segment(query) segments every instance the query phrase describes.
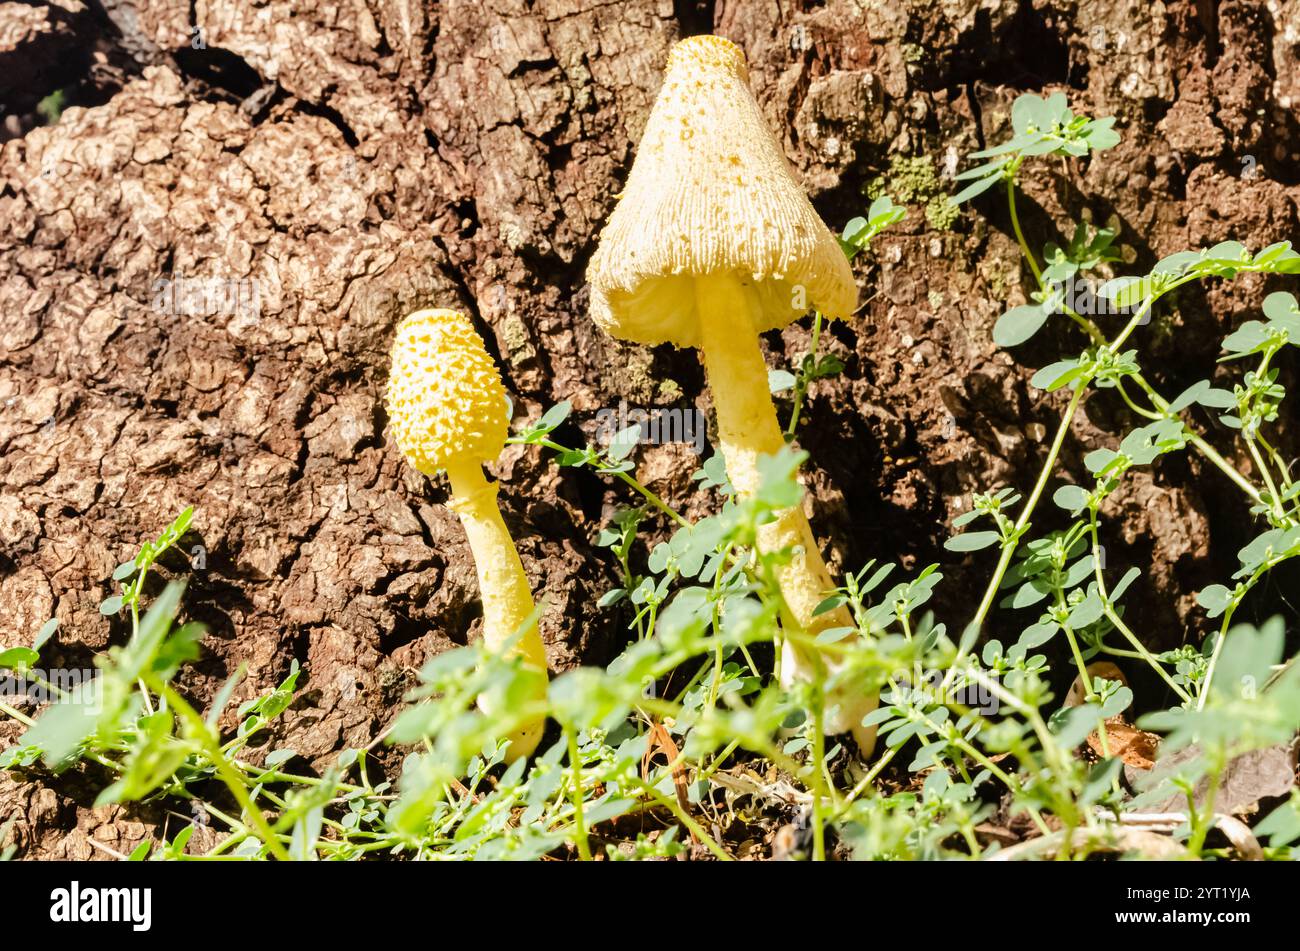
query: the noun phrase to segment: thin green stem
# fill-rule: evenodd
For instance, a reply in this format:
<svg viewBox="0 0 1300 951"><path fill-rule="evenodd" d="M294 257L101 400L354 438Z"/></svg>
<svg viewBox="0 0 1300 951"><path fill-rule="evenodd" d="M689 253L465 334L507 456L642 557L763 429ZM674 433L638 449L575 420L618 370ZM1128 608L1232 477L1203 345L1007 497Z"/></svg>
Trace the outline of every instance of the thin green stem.
<svg viewBox="0 0 1300 951"><path fill-rule="evenodd" d="M1169 414L1140 407L1134 402L1127 392L1124 385L1124 379L1120 378L1116 383L1116 388L1125 402L1133 412L1146 418L1153 420L1161 420L1167 418Z"/></svg>
<svg viewBox="0 0 1300 951"><path fill-rule="evenodd" d="M1010 538L1004 541L999 561L987 586L971 625L978 629L982 627L992 607L1002 581L1018 546L1019 539L1025 530L1053 472L1067 433L1080 404L1089 381L1081 380L1077 387L1062 419L1036 483L1017 520ZM964 654L958 653L944 682L946 687L951 677L964 658Z"/></svg>
<svg viewBox="0 0 1300 951"><path fill-rule="evenodd" d="M820 695L815 700L813 712L812 787L813 857L815 861L825 861L825 836L823 811L826 794L826 781L824 777L825 739L823 733L823 700Z"/></svg>
<svg viewBox="0 0 1300 951"><path fill-rule="evenodd" d="M1276 522L1283 524L1286 520L1286 514L1281 505L1280 497L1270 471L1259 452L1254 439L1243 434L1246 446L1265 484L1269 497L1269 507Z"/></svg>
<svg viewBox="0 0 1300 951"><path fill-rule="evenodd" d="M1053 735L1036 707L1030 706L975 667L968 667L965 672L989 691L1002 702L1026 717L1038 738L1046 756L1053 761L1052 765L1063 778L1068 774L1063 757Z"/></svg>
<svg viewBox="0 0 1300 951"><path fill-rule="evenodd" d="M1291 483L1291 476L1278 451L1260 432L1256 431L1255 438L1264 449L1269 459L1274 465L1280 478L1280 484L1283 488Z"/></svg>
<svg viewBox="0 0 1300 951"><path fill-rule="evenodd" d="M1138 638L1118 614L1108 600L1105 606L1106 617L1125 638L1151 667L1178 697L1184 703L1191 703L1191 696L1176 683L1164 667Z"/></svg>
<svg viewBox="0 0 1300 951"><path fill-rule="evenodd" d="M796 433L807 390L810 382L801 368L794 387L791 416L784 435L787 442L792 441ZM819 346L823 316L820 311L814 311L814 320L811 334L809 367L815 370Z"/></svg>
<svg viewBox="0 0 1300 951"><path fill-rule="evenodd" d="M642 496L654 507L671 518L678 524L684 527L689 527L689 522L678 512L662 500L659 496L632 477L625 471L602 465L597 467L597 471L606 475L613 475ZM575 451L548 439L539 439L536 444L560 453L566 453Z"/></svg>
<svg viewBox="0 0 1300 951"><path fill-rule="evenodd" d="M1255 503L1262 504L1262 500L1257 488L1252 484L1216 450L1199 435L1185 426L1188 440L1203 456L1230 479ZM1142 389L1166 418L1181 419L1180 414L1171 410L1171 405L1145 378L1140 372L1130 376L1134 383Z"/></svg>
<svg viewBox="0 0 1300 951"><path fill-rule="evenodd" d="M1190 703L1191 698L1182 687L1175 682L1161 663L1150 653L1142 642L1129 628L1115 609L1109 596L1103 572L1096 509L1091 509L1090 514L1090 534L1092 547L1094 575L1105 615L1129 642L1139 654L1166 683L1184 703Z"/></svg>
<svg viewBox="0 0 1300 951"><path fill-rule="evenodd" d="M898 753L899 747L892 747L879 757L871 769L866 773L846 796L841 804L845 807L850 804L863 792L869 787L889 763Z"/></svg>
<svg viewBox="0 0 1300 951"><path fill-rule="evenodd" d="M1197 705L1198 710L1203 709L1209 696L1228 629L1237 608L1242 602L1245 596L1268 571L1289 557L1284 555L1270 558L1265 564L1258 566L1252 574L1242 585L1240 592L1236 592L1225 610L1213 651L1206 670L1205 678L1200 687Z"/></svg>
<svg viewBox="0 0 1300 951"><path fill-rule="evenodd" d="M0 702L0 712L7 715L30 728L35 725L35 720L22 713L15 708L6 703Z"/></svg>
<svg viewBox="0 0 1300 951"><path fill-rule="evenodd" d="M1159 295L1151 294L1146 297L1141 305L1114 341L1105 346L1112 353L1118 353L1120 349L1137 327L1143 323Z"/></svg>
<svg viewBox="0 0 1300 951"><path fill-rule="evenodd" d="M722 861L734 861L733 857L722 848L693 817L683 809L674 797L665 794L652 785L637 778L634 783L644 793L668 810L717 858Z"/></svg>
<svg viewBox="0 0 1300 951"><path fill-rule="evenodd" d="M689 527L690 523L674 509L662 500L659 496L623 471L615 471L611 473L639 493L652 505L671 518L680 526ZM599 470L606 473L610 470Z"/></svg>
<svg viewBox="0 0 1300 951"><path fill-rule="evenodd" d="M584 815L584 809L582 785L582 768L576 734L573 730L565 728L565 732L572 775L571 784L571 799L574 809L575 834L577 850L582 861L591 861L592 857Z"/></svg>
<svg viewBox="0 0 1300 951"><path fill-rule="evenodd" d="M131 641L135 640L138 634L139 626L139 601L147 574L153 558L146 558L133 584L134 594L131 600L131 610L132 628ZM137 683L141 693L146 714L151 715L155 712L150 694L144 679L140 678Z"/></svg>
<svg viewBox="0 0 1300 951"><path fill-rule="evenodd" d="M1204 806L1201 811L1196 808L1194 795L1189 795L1189 815L1195 817L1194 828L1186 846L1192 855L1199 857L1204 847L1204 843L1209 831L1215 824L1214 808L1226 764L1223 756L1220 754L1213 756L1214 764L1210 771L1208 786L1204 799Z"/></svg>
<svg viewBox="0 0 1300 951"><path fill-rule="evenodd" d="M1103 643L1098 645L1098 649L1102 652L1112 656L1134 659L1143 659L1139 652L1110 646Z"/></svg>
<svg viewBox="0 0 1300 951"><path fill-rule="evenodd" d="M1084 688L1085 694L1085 701L1090 701L1094 699L1095 695L1085 661L1084 660L1075 633L1068 623L1062 623L1061 626L1066 635L1077 668L1079 672L1080 681ZM1064 600L1062 592L1058 590L1059 603L1064 608Z"/></svg>
<svg viewBox="0 0 1300 951"><path fill-rule="evenodd" d="M1262 497L1256 487L1252 484L1234 467L1230 464L1210 445L1203 438L1189 431L1189 442L1201 452L1204 457L1223 472L1257 504L1263 504Z"/></svg>
<svg viewBox="0 0 1300 951"><path fill-rule="evenodd" d="M950 741L972 759L981 765L1013 792L1019 792L1020 787L1014 778L999 767L986 755L963 737L952 737Z"/></svg>
<svg viewBox="0 0 1300 951"><path fill-rule="evenodd" d="M290 861L291 857L267 822L260 809L250 797L244 778L230 763L222 752L220 744L199 713L167 683L159 681L151 685L159 696L186 721L195 739L239 804L259 836L276 858L282 861Z"/></svg>
<svg viewBox="0 0 1300 951"><path fill-rule="evenodd" d="M698 773L697 780L704 781L711 777L726 760L740 745L740 740L732 740L713 760L707 767Z"/></svg>
<svg viewBox="0 0 1300 951"><path fill-rule="evenodd" d="M1034 487L1015 524L1015 530L1009 540L1004 541L1001 557L970 626L980 629L989 613L1013 555L1048 482L1052 475L1070 425L1093 378L1093 374L1087 374L1073 382L1074 392ZM1148 296L1115 341L1105 347L1114 353L1141 322L1152 306L1157 297ZM964 656L959 653L945 678L946 687L954 672ZM1022 242L1022 250L1028 249Z"/></svg>
<svg viewBox="0 0 1300 951"><path fill-rule="evenodd" d="M1017 212L1015 197L1016 188L1014 179L1015 169L1013 169L1007 186L1008 206L1012 227L1023 256L1028 263L1034 275L1036 282L1041 288L1043 284L1042 273L1032 252L1029 247L1022 231ZM1016 159L1015 164L1018 169L1020 159Z"/></svg>
<svg viewBox="0 0 1300 951"><path fill-rule="evenodd" d="M1205 678L1200 688L1197 704L1197 710L1203 710L1210 693L1210 689L1216 672L1223 645L1226 639L1226 633L1233 614L1235 613L1235 606L1231 604L1225 612L1210 660L1207 666Z"/></svg>
<svg viewBox="0 0 1300 951"><path fill-rule="evenodd" d="M1245 477L1200 436L1188 430L1190 443L1209 461L1218 468L1256 503L1261 503L1260 493ZM1022 253L1034 274L1041 291L1045 289L1042 274L1020 228L1015 203L1015 184L1014 175L1008 182L1008 203L1012 224ZM1169 418L1180 418L1179 414L1170 412L1169 404L1140 373L1131 374L1131 378L1148 396L1159 411ZM1094 343L1105 345L1105 336L1095 322L1066 306L1064 312L1083 329ZM1149 412L1138 407L1129 399L1121 381L1119 387L1121 395L1134 411L1153 419ZM1116 349L1136 326L1134 321L1111 348Z"/></svg>

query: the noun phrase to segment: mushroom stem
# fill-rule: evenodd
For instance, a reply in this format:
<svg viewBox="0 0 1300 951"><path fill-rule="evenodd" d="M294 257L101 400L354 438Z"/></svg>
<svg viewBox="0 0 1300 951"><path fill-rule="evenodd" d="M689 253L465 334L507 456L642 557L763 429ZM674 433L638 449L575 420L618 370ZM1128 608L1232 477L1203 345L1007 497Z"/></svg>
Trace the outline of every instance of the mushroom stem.
<svg viewBox="0 0 1300 951"><path fill-rule="evenodd" d="M758 458L778 452L785 445L769 390L767 370L756 332L737 332L761 306L753 290L731 274L696 277L695 290L702 339L701 350L717 414L720 441L730 481L739 495L753 495L759 488ZM766 553L793 548L793 558L778 570L777 579L786 608L785 625L813 636L830 627L855 626L850 613L843 607L814 616L815 609L835 587L802 508L797 506L780 512L774 521L758 527L757 546ZM838 711L827 718L828 732L851 731L866 757L875 745L875 728L863 728L860 720L878 705L876 693L864 691L861 695L828 697L827 704L838 705ZM787 638L783 649L781 679L784 685L817 677L819 663Z"/></svg>
<svg viewBox="0 0 1300 951"><path fill-rule="evenodd" d="M449 505L460 517L473 554L483 605L483 638L490 651L500 654L534 611L534 603L526 575L512 539L502 519L497 502L498 484L486 480L479 462L471 461L446 467L452 491ZM535 619L509 649L510 655L522 657L525 671L536 676L533 698L544 699L546 694L546 654ZM508 763L535 750L543 732L544 720L525 725L510 736L511 742L506 758ZM480 696L480 707L491 713Z"/></svg>

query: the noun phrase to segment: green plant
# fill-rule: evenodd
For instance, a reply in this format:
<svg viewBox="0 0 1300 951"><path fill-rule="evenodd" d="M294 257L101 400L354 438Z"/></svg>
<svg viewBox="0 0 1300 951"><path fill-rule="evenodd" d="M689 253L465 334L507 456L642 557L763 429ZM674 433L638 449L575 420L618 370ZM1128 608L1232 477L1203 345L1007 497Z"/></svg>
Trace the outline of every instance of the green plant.
<svg viewBox="0 0 1300 951"><path fill-rule="evenodd" d="M68 103L69 89L57 89L46 96L38 103L35 110L43 119L46 124L53 125L57 123Z"/></svg>
<svg viewBox="0 0 1300 951"><path fill-rule="evenodd" d="M690 848L730 857L698 811L718 787L708 777L728 774L738 751L751 750L788 770L827 797L815 803L816 855L825 855L833 789L830 762L848 763L839 746L826 749L818 718L831 683L802 685L793 695L778 687L749 646L771 643L782 601L775 573L792 552L754 553L758 528L795 502L803 491L794 477L803 456L788 450L760 462L760 490L738 498L715 455L695 475L701 485L721 493L720 514L692 523L635 479L631 457L638 439L635 427L618 434L607 449L565 447L552 438L571 410L562 403L511 440L549 449L560 466L592 469L631 488L640 504L619 512L601 538L623 571L623 584L601 599L606 610L629 610L636 639L608 671L582 668L556 678L544 698L474 706L478 696L520 697L527 675L519 659L479 644L433 657L388 739L411 746L396 793L367 777L365 751L346 751L321 779L288 770L293 750L272 749L255 766L245 751L288 706L301 674L296 665L277 691L242 706L233 738L217 727L241 676L237 672L203 715L172 684L182 662L196 656L201 626L171 627L184 585L170 584L123 646L101 659L101 692L119 699L99 709L92 696L66 698L32 721L21 745L6 752L2 765L31 773L103 768L116 778L101 795L102 802L178 797L195 800L226 829L218 844L200 857L186 853L194 827L132 856L176 859L286 857L355 858L377 850L423 858L531 858L553 853L568 843L583 857L594 855L593 830L622 816L649 812L674 824L625 852L632 859ZM190 510L114 574L125 587L104 605L105 613L143 609L149 567L189 529ZM560 724L561 738L531 761L506 762L507 736L545 716ZM638 535L659 519L674 529L639 566L632 555ZM840 631L834 643L800 634L807 646L852 656L867 639ZM860 608L870 586L855 584L845 602ZM899 216L891 209L885 219L873 214L874 231ZM854 226L854 255L869 238ZM702 776L685 782L687 763ZM12 660L34 663L35 653Z"/></svg>
<svg viewBox="0 0 1300 951"><path fill-rule="evenodd" d="M202 714L173 682L182 665L198 656L203 626L193 623L173 627L186 583L174 579L152 603L125 645L112 648L97 660L98 678L54 702L35 720L11 709L4 711L29 727L19 744L0 753L0 766L38 779L77 769L110 779L95 804L175 798L193 802L196 821L185 826L169 840L144 841L126 858L175 860L354 858L374 850L401 851L402 842L382 830L383 812L392 796L387 782L372 785L368 775L366 750L345 750L323 776L301 774L284 768L298 754L283 747L255 754L261 765L250 762L249 748L263 742L266 729L291 704L301 672L295 660L279 687L236 707L234 735L226 737L220 727L244 671L235 671ZM212 822L226 830L202 855L186 851L197 829ZM188 510L163 536L164 540L190 519ZM171 545L145 546L155 558ZM359 777L356 783L345 781L353 771Z"/></svg>
<svg viewBox="0 0 1300 951"><path fill-rule="evenodd" d="M1231 279L1242 273L1300 273L1300 256L1284 241L1252 255L1238 242L1225 242L1203 251L1177 253L1160 260L1147 275L1110 279L1097 292L1126 319L1108 336L1094 320L1065 304L1058 285L1113 259L1107 252L1114 235L1103 230L1088 238L1085 225L1078 225L1068 248L1046 247L1047 270L1040 267L1023 235L1015 211L1017 179L1023 160L1034 155L1083 155L1118 143L1111 120L1092 120L1069 112L1062 95L1043 100L1028 94L1018 99L1012 114L1015 136L1006 144L975 154L992 160L958 177L978 179L952 200L963 201L1000 182L1006 186L1008 209L1020 249L1038 284L1035 303L1012 308L994 326L994 340L1009 347L1030 339L1053 315L1064 314L1086 333L1088 345L1082 352L1040 369L1030 382L1047 392L1066 389L1073 394L1033 489L1014 521L1002 511L1017 500L977 495L962 525L984 516L993 519L996 530L968 533L947 543L953 550L968 551L999 545L1001 556L969 631L977 634L1002 587L1017 585L1008 606L1025 607L1047 599L1049 610L1026 631L1036 644L1060 630L1070 641L1076 659L1106 649L1099 623L1118 631L1137 655L1150 662L1183 701L1191 697L1123 622L1116 601L1136 575L1131 573L1111 590L1105 578L1098 524L1100 508L1132 468L1151 465L1162 455L1191 447L1243 491L1252 515L1265 517L1270 527L1242 552L1241 581L1232 592L1219 585L1202 592L1199 599L1226 627L1242 597L1269 569L1300 552L1296 505L1300 490L1259 427L1274 418L1284 392L1269 364L1277 352L1300 331L1300 317L1293 295L1276 292L1265 301L1266 323L1251 321L1225 340L1226 361L1258 354L1260 365L1229 393L1202 379L1169 401L1143 375L1136 350L1124 348L1161 299L1185 283L1212 278ZM1069 426L1092 386L1116 390L1135 414L1149 422L1128 434L1116 449L1097 449L1084 460L1097 481L1090 487L1062 484L1053 495L1054 502L1077 518L1072 526L1037 543L1017 568L1009 571L1035 509L1053 475ZM1219 419L1238 431L1255 467L1253 478L1230 465L1182 415L1195 405L1231 410ZM1076 632L1089 640L1091 651L1075 650ZM1129 385L1142 392L1146 406L1134 401ZM1065 562L1083 550L1088 553L1066 570ZM1213 657L1205 680L1213 680Z"/></svg>
<svg viewBox="0 0 1300 951"><path fill-rule="evenodd" d="M1256 361L1229 389L1205 379L1168 401L1144 374L1135 343L1145 317L1179 285L1246 272L1296 273L1300 257L1283 244L1251 256L1235 244L1165 259L1147 273L1103 284L1116 315L1081 314L1051 284L1114 264L1113 234L1077 226L1067 247L1047 247L1043 268L1014 228L1038 287L1035 309L998 322L999 341L1026 340L1051 320L1084 332L1082 352L1035 375L1039 389L1069 391L1062 422L1027 495L1009 486L976 493L946 547L957 554L998 549L997 562L977 608L949 597L937 564L906 573L886 559L854 570L814 611L848 618L815 633L782 627L780 568L793 552L759 547L759 531L801 497L796 474L805 457L786 445L758 459L757 490L738 494L716 454L693 478L716 502L711 516L690 520L635 478L636 427L602 448L565 446L555 434L572 410L560 403L510 439L549 452L558 467L612 479L627 497L597 538L616 581L596 606L627 623L627 646L609 667L570 669L523 702L477 705L477 697L523 697L528 674L520 658L477 644L430 658L387 739L408 751L397 784L372 783L367 751L346 750L322 778L290 770L292 749L256 749L300 685L296 663L277 689L228 713L238 672L201 713L175 684L176 672L198 649L199 628L173 625L182 585L172 582L137 623L148 567L186 532L188 513L121 571L121 606L133 606L131 637L101 659L102 706L67 696L34 719L11 707L0 709L30 726L0 765L30 774L73 769L110 777L103 801L193 799L221 830L215 845L195 856L190 825L169 840L142 844L132 858L360 858L375 852L419 859L737 857L745 843L770 841L781 823L808 833L793 854L820 860L837 852L867 859L1083 857L1098 853L1230 857L1235 847L1214 837L1224 778L1236 756L1293 739L1300 716L1300 664L1287 656L1283 623L1235 624L1232 617L1268 572L1298 552L1296 486L1271 434L1283 393L1274 359L1300 328L1288 294L1265 299L1264 321L1245 323L1225 340L1226 362ZM1122 597L1141 586L1141 572L1106 566L1104 517L1122 480L1176 452L1196 452L1238 491L1261 532L1239 552L1236 576L1200 592L1199 601L1217 628L1199 645L1154 654L1126 619ZM1061 103L1030 98L1016 109L1016 135L987 187L1003 182L1011 210L1023 159L1036 154L1082 154L1113 143L1109 124L1067 114ZM1116 393L1143 422L1087 458L1087 485L1059 479L1058 458L1085 393ZM846 682L880 690L880 707L863 720L878 732L879 756L865 765L824 733L827 702ZM1130 796L1110 739L1116 716L1132 720L1165 734L1160 760L1140 796ZM1294 793L1253 829L1266 858L1292 858L1300 838L1300 793ZM1169 707L1088 670L1101 657L1152 667L1174 700ZM784 686L776 675L774 646L783 636L832 661L821 677ZM810 353L773 388L793 390L789 433L796 433L809 381L841 369L819 355L816 315ZM1142 839L1121 815L1174 795L1186 804L1168 829ZM553 723L536 757L507 762L507 739L523 722ZM898 212L890 203L844 229L849 257ZM1193 414L1214 409L1236 439L1238 452L1220 455ZM47 623L32 646L0 651L0 664L20 671L34 666L55 628ZM986 832L996 813L1029 825L1024 841L1006 848ZM1051 689L1058 655L1081 688L1081 703L1066 706ZM1039 530L1049 489L1058 528Z"/></svg>
<svg viewBox="0 0 1300 951"><path fill-rule="evenodd" d="M1030 95L1019 97L1012 112L1013 138L974 156L990 160L958 177L975 181L952 199L955 205L1000 184L1006 187L1008 214L1022 254L1037 283L1031 303L1010 308L993 327L994 340L1005 347L1030 340L1053 316L1067 317L1087 336L1084 351L1040 369L1030 382L1048 392L1067 390L1072 394L1035 485L1013 519L1009 511L1020 499L1006 490L993 495L975 495L971 510L956 521L959 528L981 519L992 520L993 530L969 531L948 541L951 551L975 551L997 545L1000 557L975 616L964 633L959 660L971 648L1001 591L1000 606L1039 612L1021 634L1017 646L1033 650L1060 633L1066 639L1090 701L1095 698L1084 663L1097 653L1139 659L1153 667L1185 710L1205 713L1225 644L1247 642L1254 629L1242 626L1233 639L1227 636L1229 622L1247 593L1274 567L1300 553L1300 488L1264 431L1285 394L1271 361L1286 344L1300 339L1300 312L1291 293L1276 292L1264 300L1265 322L1249 321L1224 340L1225 362L1256 356L1258 363L1229 391L1200 380L1171 400L1164 397L1143 373L1137 349L1125 347L1159 303L1184 284L1208 279L1232 279L1243 273L1300 274L1300 256L1284 241L1252 254L1241 243L1228 241L1200 251L1179 252L1159 260L1147 274L1111 279L1096 294L1122 320L1109 334L1094 318L1069 304L1061 286L1118 259L1111 246L1115 233L1077 223L1068 246L1046 245L1041 268L1022 231L1015 207L1018 177L1026 158L1048 155L1080 157L1112 147L1120 141L1111 120L1074 116L1059 93L1046 100ZM1223 616L1217 636L1207 638L1204 653L1187 648L1154 656L1124 621L1119 599L1141 573L1133 567L1114 585L1108 581L1099 525L1102 508L1132 469L1154 464L1162 455L1191 449L1242 491L1249 514L1264 523L1262 532L1240 552L1236 586L1212 585L1197 596L1211 618ZM1051 498L1075 520L1066 528L1028 541L1033 514L1052 478L1071 423L1086 394L1093 388L1115 390L1132 412L1145 421L1112 448L1093 450L1084 461L1096 481L1091 485L1059 484ZM1197 407L1224 411L1218 420L1238 433L1252 470L1240 471L1207 441L1189 417ZM1146 723L1164 728L1183 726L1167 743L1171 751L1216 723L1247 722L1241 710L1202 721L1191 713L1148 716ZM1198 767L1218 776L1231 756L1222 746L1197 758ZM1284 684L1268 697L1289 708ZM1204 823L1189 845L1198 854L1204 842ZM1128 643L1120 648L1107 639L1115 631ZM1253 748L1242 733L1237 752ZM1280 632L1268 640L1281 652ZM1269 705L1256 702L1256 714Z"/></svg>

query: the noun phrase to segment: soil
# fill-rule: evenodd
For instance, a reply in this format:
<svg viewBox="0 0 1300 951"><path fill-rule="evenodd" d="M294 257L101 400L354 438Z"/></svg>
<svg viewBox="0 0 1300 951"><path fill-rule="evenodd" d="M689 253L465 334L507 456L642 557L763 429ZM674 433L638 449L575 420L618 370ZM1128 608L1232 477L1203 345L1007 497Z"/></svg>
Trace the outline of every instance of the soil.
<svg viewBox="0 0 1300 951"><path fill-rule="evenodd" d="M480 617L472 561L442 487L416 475L386 442L380 398L388 343L400 317L421 305L458 306L472 315L501 364L520 422L567 398L576 409L561 441L589 439L601 407L710 405L695 354L624 346L602 335L586 317L585 262L626 173L671 43L687 33L720 32L746 49L755 91L822 215L835 228L862 212L880 186L912 209L858 264L865 307L828 336L846 371L814 386L800 442L811 453L812 521L837 567L895 558L911 569L939 560L949 580L940 618L960 626L989 570L985 558L946 554L941 545L974 490L1031 484L1063 404L1027 386L1032 372L1078 342L1064 325L1010 354L991 343L992 322L1030 288L997 190L950 223L940 204L960 156L1008 133L1010 103L1023 91L1067 93L1076 111L1117 116L1124 142L1099 160L1037 165L1025 177L1024 223L1034 245L1057 239L1076 208L1119 227L1127 261L1142 269L1167 253L1233 238L1253 248L1297 236L1300 3L1079 0L708 2L553 0L192 3L182 0L0 2L0 553L0 645L26 644L49 616L62 624L43 663L81 668L125 631L98 613L114 568L188 505L196 506L187 613L210 626L203 658L181 681L201 701L242 663L241 699L265 690L300 661L306 690L272 738L319 764L343 746L366 746L385 726L425 657L474 637ZM1177 457L1133 478L1108 512L1107 566L1142 568L1130 616L1154 648L1201 640L1208 629L1193 592L1230 575L1252 523L1219 473ZM626 616L595 606L618 573L594 536L625 491L584 471L558 470L536 451L512 447L497 467L504 513L535 589L551 604L543 628L553 669L608 662L625 640ZM157 809L94 809L86 778L27 784L0 776L0 810L24 858L103 858L89 838L125 852L169 819ZM1278 281L1251 277L1188 291L1138 334L1144 365L1166 394L1214 372L1220 337L1255 310ZM1135 423L1110 390L1089 397L1065 445L1065 471L1082 478L1082 457ZM692 514L709 509L688 478L700 461L682 444L641 450L640 476ZM252 306L166 306L193 279L257 294ZM767 337L770 366L794 363L809 344L805 326ZM61 89L66 107L54 125L37 103ZM1242 610L1271 613L1286 578ZM990 634L1013 640L1020 628L994 620Z"/></svg>

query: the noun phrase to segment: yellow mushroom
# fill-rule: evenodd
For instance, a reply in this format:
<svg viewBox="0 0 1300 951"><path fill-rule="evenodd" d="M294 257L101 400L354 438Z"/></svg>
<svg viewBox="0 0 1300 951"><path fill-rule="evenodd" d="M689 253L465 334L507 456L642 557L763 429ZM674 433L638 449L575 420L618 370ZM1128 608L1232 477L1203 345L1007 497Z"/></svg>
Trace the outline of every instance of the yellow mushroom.
<svg viewBox="0 0 1300 951"><path fill-rule="evenodd" d="M452 489L448 506L461 517L475 561L483 607L483 637L489 649L500 653L534 612L534 601L519 557L497 506L497 484L486 481L482 466L497 459L506 442L509 420L509 405L500 374L467 316L452 310L437 309L418 311L405 318L398 328L392 350L390 374L385 399L394 441L411 465L429 477L445 470ZM536 679L533 696L545 697L547 661L543 644L534 619L510 649L522 659L525 670ZM523 725L511 738L507 762L534 752L545 724L541 720Z"/></svg>
<svg viewBox="0 0 1300 951"><path fill-rule="evenodd" d="M785 326L814 307L830 317L850 317L857 304L857 289L846 257L807 199L778 144L768 130L750 88L744 54L734 43L714 35L679 41L670 54L663 86L653 107L623 193L603 231L589 267L592 319L612 336L652 346L666 343L700 350L716 408L722 450L730 480L739 494L753 494L759 485L758 457L777 452L785 444L770 395L758 334ZM778 578L788 612L783 622L813 635L829 627L854 624L844 608L814 616L814 610L834 586L803 512L796 506L759 530L758 545L768 552L792 547L797 553ZM877 703L874 693L862 690L830 698L827 732L851 729L866 754L874 743L874 731L860 724ZM782 658L782 682L817 677L817 662L787 641Z"/></svg>

